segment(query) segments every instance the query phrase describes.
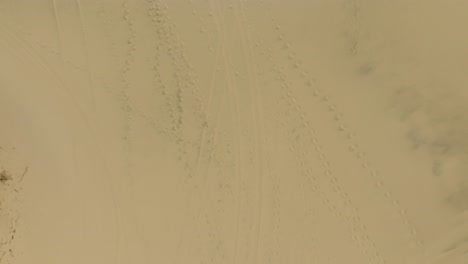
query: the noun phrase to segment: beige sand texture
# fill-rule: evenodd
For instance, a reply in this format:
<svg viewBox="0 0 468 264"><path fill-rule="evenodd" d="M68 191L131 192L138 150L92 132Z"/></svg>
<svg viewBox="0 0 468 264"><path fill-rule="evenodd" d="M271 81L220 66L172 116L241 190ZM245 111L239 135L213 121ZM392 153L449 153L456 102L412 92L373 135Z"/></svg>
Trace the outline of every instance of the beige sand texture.
<svg viewBox="0 0 468 264"><path fill-rule="evenodd" d="M1 0L0 5L0 211L0 263L35 264L369 264L468 264L468 36L468 1L406 0L381 1L357 0Z"/></svg>

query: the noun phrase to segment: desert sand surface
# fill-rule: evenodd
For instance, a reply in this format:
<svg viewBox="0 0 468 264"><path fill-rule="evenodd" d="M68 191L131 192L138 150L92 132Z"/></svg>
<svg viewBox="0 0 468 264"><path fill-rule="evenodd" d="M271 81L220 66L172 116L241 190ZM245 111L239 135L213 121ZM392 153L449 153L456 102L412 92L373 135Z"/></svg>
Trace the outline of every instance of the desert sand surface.
<svg viewBox="0 0 468 264"><path fill-rule="evenodd" d="M468 35L468 2L451 0L384 1L354 0L0 0L0 245L0 263L23 264L275 264L468 264Z"/></svg>

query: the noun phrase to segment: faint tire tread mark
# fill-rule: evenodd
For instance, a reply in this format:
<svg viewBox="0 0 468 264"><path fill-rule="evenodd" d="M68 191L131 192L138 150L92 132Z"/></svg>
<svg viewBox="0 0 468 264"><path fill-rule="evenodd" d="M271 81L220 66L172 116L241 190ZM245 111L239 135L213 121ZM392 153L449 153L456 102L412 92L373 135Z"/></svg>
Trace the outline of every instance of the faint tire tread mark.
<svg viewBox="0 0 468 264"><path fill-rule="evenodd" d="M23 46L22 41L11 33L9 31L5 26L6 23L2 21L0 24L2 33L2 37L1 39L5 46L7 50L11 51L11 54L15 54L19 61L22 61L22 64L27 65L29 63L23 62L24 58L24 54L20 54L16 55L19 51L30 53L31 54L25 54L34 60L36 65L41 67L43 71L49 72L58 78L59 78L56 72L48 68L47 64L44 62L43 58L39 56L36 58L34 51L30 50L28 46Z"/></svg>
<svg viewBox="0 0 468 264"><path fill-rule="evenodd" d="M217 65L218 56L220 52L221 48L219 46L222 44L218 44L216 51L216 60L214 64L212 75L212 80L209 93L209 97L208 101L207 108L204 112L206 117L207 123L203 126L202 131L202 135L201 135L199 152L197 158L197 164L195 169L195 173L198 173L199 160L203 152L202 151L203 146L205 137L205 132L208 126L210 110L212 106L213 96L213 90L215 86L215 81ZM212 142L212 148L215 144L215 140L218 117L219 113L219 109L222 103L218 103L217 109L215 109L214 116L211 127L213 131ZM211 162L211 158L210 159L205 173L202 172L202 176L197 176L202 178L201 187L203 189L206 183L206 177L207 171ZM210 151L209 158L212 153ZM213 148L210 150L213 151Z"/></svg>
<svg viewBox="0 0 468 264"><path fill-rule="evenodd" d="M85 121L85 124L88 129L92 130L92 127L82 109L79 105L76 99L67 85L65 80L53 69L50 66L35 48L33 47L25 40L17 34L11 32L8 28L12 28L7 21L3 21L0 24L0 30L3 30L4 35L8 38L3 38L7 45L12 45L8 49L9 51L14 52L20 50L22 50L28 58L34 58L35 64L46 73L48 73L54 78L57 83L59 88L64 89L66 93L71 99L74 106L79 113L80 117ZM16 57L20 60L24 59L20 54ZM22 63L25 65L31 65L30 61ZM12 40L15 43L11 43Z"/></svg>
<svg viewBox="0 0 468 264"><path fill-rule="evenodd" d="M237 206L237 212L234 243L234 251L233 262L237 264L237 259L238 247L240 218L241 202L241 191L242 173L243 173L241 161L241 143L239 134L242 130L241 126L238 101L238 96L232 86L231 80L232 74L230 71L229 66L230 64L229 57L226 52L227 44L226 46L225 32L222 28L222 11L219 6L216 1L213 4L213 0L210 0L210 5L214 11L214 22L218 31L221 36L222 45L221 46L222 50L222 54L226 76L228 98L235 97L231 100L234 100L235 109L233 110L235 117L234 119L238 125L236 134L237 148L237 162L238 188L238 193L237 197L238 201Z"/></svg>
<svg viewBox="0 0 468 264"><path fill-rule="evenodd" d="M134 189L134 185L132 180L133 176L133 162L131 158L131 154L133 150L132 137L132 129L133 117L135 110L132 104L132 99L129 93L131 89L132 66L136 63L135 51L136 53L137 31L135 25L136 16L132 16L132 11L128 4L133 2L126 0L122 3L123 13L123 19L128 30L129 34L126 45L127 47L127 53L125 56L122 74L122 80L124 84L121 94L123 99L124 115L126 120L124 126L124 144L126 156L126 162L127 176L129 180L128 184L133 191ZM79 0L75 0L79 8L80 20L80 24L83 36L85 36L81 15L81 6ZM129 207L128 210L132 210L131 215L134 218L133 222L138 223L137 214L134 207ZM144 233L140 230L140 226L137 223L137 232L141 241L144 241ZM148 253L149 249L145 246L139 247L145 254L144 258L147 260L149 255ZM88 77L91 78L90 74Z"/></svg>
<svg viewBox="0 0 468 264"><path fill-rule="evenodd" d="M59 55L61 62L63 74L66 74L65 69L66 71L65 65L64 67L63 49L62 36L61 38L62 32L62 28L59 19L57 11L57 8L55 0L51 0L52 9L54 18L56 33L57 31L57 39L59 50Z"/></svg>
<svg viewBox="0 0 468 264"><path fill-rule="evenodd" d="M107 17L108 16L106 8L103 1L99 0L99 7L100 11L98 14L101 21L105 37L108 41L110 53L114 60L110 62L112 66L116 67L116 72L118 76L115 80L118 86L118 89L114 95L118 95L118 101L120 105L120 110L124 111L124 122L129 122L131 117L129 111L130 110L129 103L129 98L125 90L127 82L126 81L126 76L122 74L121 67L122 66L119 62L117 52L116 43L112 39L111 32L110 28L112 24ZM124 243L125 238L126 234L119 231L123 228L123 224L122 215L125 209L119 204L115 201L118 214L117 225L117 236L116 253L117 259L121 259L121 244ZM121 132L124 138L128 129L124 123ZM106 167L107 175L110 173ZM114 89L108 91L113 93ZM106 87L107 86L107 82L105 82ZM128 159L128 155L126 158Z"/></svg>
<svg viewBox="0 0 468 264"><path fill-rule="evenodd" d="M86 72L88 80L88 84L92 94L91 96L92 102L93 111L97 111L96 100L96 88L93 84L93 79L90 68L90 58L88 48L88 44L89 42L87 37L83 20L83 12L82 7L81 0L75 0L75 3L77 7L78 11L79 21L81 32L81 33L83 40L82 44L85 55L85 62Z"/></svg>
<svg viewBox="0 0 468 264"><path fill-rule="evenodd" d="M36 47L48 53L58 57L60 60L60 53L57 48L53 47L52 46L41 41L39 41L33 37L32 37L30 33L28 33L18 25L9 25L15 27L15 29L14 29L18 34L22 36L23 41L27 42L32 48ZM70 66L81 72L86 73L86 71L85 67L80 66L71 61L64 58L65 62Z"/></svg>
<svg viewBox="0 0 468 264"><path fill-rule="evenodd" d="M218 47L216 54L216 62L212 73L213 79L210 89L210 93L208 101L207 108L204 112L205 113L206 121L205 125L203 125L198 152L196 160L197 159L194 170L195 177L199 180L198 190L201 192L197 194L201 197L200 199L206 203L208 200L204 192L206 184L207 179L206 179L213 160L214 148L216 143L217 135L217 126L219 115L219 109L222 103L218 103L214 113L210 113L212 105L212 93L215 86L215 81L217 65L218 56L220 52L221 48ZM203 149L205 142L205 135L208 133L205 133L209 127L211 131L210 135L210 139L206 140L209 148L207 155L208 160L204 170L201 169L200 166L201 159L203 155ZM200 214L204 213L207 220L207 224L209 225L209 230L210 236L212 240L217 241L217 239L215 234L219 234L219 232L213 232L212 229L215 229L214 225L209 221L208 212L200 210ZM214 247L217 251L221 251L221 242L214 242ZM215 254L220 254L224 260L226 252L222 251ZM212 255L210 259L212 263L216 263ZM213 115L215 116L210 121L209 117Z"/></svg>
<svg viewBox="0 0 468 264"><path fill-rule="evenodd" d="M66 79L66 73L65 60L63 55L62 28L59 17L58 18L57 8L55 0L51 0L52 9L54 18L55 25L55 29L57 34L57 40L59 49L58 53L60 58L61 65L63 77L63 81L61 78L61 83L64 88L66 88L68 93L73 99L77 108L80 112L81 116L85 119L88 126L90 126L88 119L84 113L83 109L75 98L74 94L71 92L71 88L68 83Z"/></svg>
<svg viewBox="0 0 468 264"><path fill-rule="evenodd" d="M200 132L206 124L203 114L203 112L196 95L198 91L192 78L190 71L191 67L183 53L176 48L184 48L177 36L173 32L173 26L169 21L167 14L163 14L160 1L147 1L149 8L153 13L149 16L156 16L152 20L158 28L157 32L162 39L162 43L167 45L168 54L176 71L176 105L173 109L178 111L178 116L175 128L173 132L175 142L179 145L180 161L186 164L184 166L187 170L187 172L190 176L186 179L199 180L194 178L197 173L196 165L190 165L188 155L183 145L190 144L184 137L182 126L182 116L185 112L186 116L189 112L181 105L185 102L182 100L194 100L196 105L192 112L200 120ZM193 185L190 189L188 196L188 210L192 207L192 195L195 194L200 185ZM186 225L184 225L180 235L179 243L176 252L176 258L178 255ZM199 152L203 143L198 141L197 147ZM211 158L212 154L208 154L208 168L211 162ZM188 97L190 94L187 88L191 88L193 98ZM199 214L192 216L196 219L201 217ZM174 45L169 42L177 42L179 45ZM168 92L163 95L168 97ZM164 9L167 11L167 5ZM183 63L183 67L179 66ZM204 217L207 217L205 213ZM186 97L185 99L182 96Z"/></svg>
<svg viewBox="0 0 468 264"><path fill-rule="evenodd" d="M132 179L132 162L130 158L130 154L132 150L132 146L130 141L132 112L133 110L130 105L130 98L128 92L131 83L129 78L129 74L131 69L131 61L134 56L133 51L135 50L134 41L137 33L133 27L133 23L128 6L128 2L124 1L120 7L119 11L122 11L118 18L123 20L126 27L129 32L129 36L125 45L127 47L124 59L123 66L119 63L115 42L111 39L108 19L104 18L106 11L102 1L100 1L101 5L101 12L99 13L103 22L103 27L106 37L109 41L110 48L110 52L115 61L109 63L116 68L116 72L118 75L116 81L118 85L117 95L120 109L123 113L124 124L122 125L120 133L125 155L124 160L125 158L124 174L126 175L126 179ZM122 248L125 243L127 234L124 232L118 232L116 251L116 257L120 260L122 256L121 252ZM119 215L118 226L117 228L124 228L123 223L125 221L121 219L125 213L121 213L126 210L134 210L134 208L124 208L122 205L117 206ZM83 38L85 38L85 34L83 26L81 3L75 2L78 8L81 29L82 29ZM124 183L131 186L130 190L133 190L133 185L131 181ZM134 212L129 213L132 217L136 217L137 214ZM87 71L90 72L88 63L87 67ZM91 73L86 77L91 78ZM89 56L86 50L86 56ZM85 59L86 63L90 61ZM146 247L142 250L147 250ZM122 184L123 182L118 183Z"/></svg>
<svg viewBox="0 0 468 264"><path fill-rule="evenodd" d="M11 33L7 26L7 22L2 20L1 26L2 24L3 38L2 38L7 44L12 46L8 49L13 52L16 51L21 50L30 58L35 58L36 65L41 67L42 70L49 73L56 78L56 79L60 84L64 85L64 81L56 71L52 69L44 59L34 47L30 46L28 42L24 40L19 36L14 33ZM18 58L22 58L22 56L18 56ZM28 62L23 64L28 65ZM10 29L11 27L9 24L8 26ZM18 47L15 50L14 47Z"/></svg>
<svg viewBox="0 0 468 264"><path fill-rule="evenodd" d="M327 206L334 216L346 222L350 222L351 227L351 236L353 240L361 249L364 254L368 257L370 261L376 261L379 263L386 263L386 261L382 256L375 246L375 242L372 241L367 233L365 226L362 224L357 207L354 204L348 194L341 186L338 179L334 174L326 154L320 150L324 148L320 145L320 141L315 134L315 130L312 126L305 113L301 111L289 88L290 85L286 82L286 78L284 73L277 69L276 73L279 78L284 91L283 95L287 105L288 113L300 119L300 125L295 125L291 130L291 138L294 138L296 142L293 141L294 148L299 148L302 144L305 149L305 143L300 141L312 142L313 146L313 150L316 154L322 167L322 172L334 192L341 201L342 205L342 211L336 208L336 205L332 205L326 195L317 188L315 189L319 194ZM306 161L306 158L302 158L302 162L298 164L307 170L309 166ZM346 208L351 208L351 212L347 213L348 216L343 215L343 211L346 211ZM298 130L304 130L304 133L299 133ZM373 251L372 255L369 251Z"/></svg>
<svg viewBox="0 0 468 264"><path fill-rule="evenodd" d="M258 251L262 217L263 182L264 161L263 158L264 153L260 140L264 132L263 116L261 108L261 98L259 95L259 83L257 77L257 73L254 61L254 57L251 45L250 35L247 29L244 28L245 16L243 12L244 6L241 0L237 0L234 9L234 14L236 18L240 32L243 49L247 56L247 67L251 89L253 103L254 123L254 129L256 132L256 157L258 164L258 179L257 196L258 201L257 218L253 260L254 263L258 262Z"/></svg>
<svg viewBox="0 0 468 264"><path fill-rule="evenodd" d="M402 208L400 201L396 198L385 184L382 176L374 169L372 167L366 159L360 146L354 142L354 132L349 129L345 124L343 113L336 110L331 98L322 90L318 88L314 88L314 92L316 100L321 100L321 101L329 111L326 111L331 117L333 121L337 126L342 136L348 144L348 149L354 154L353 156L361 165L366 171L369 176L365 179L371 180L378 189L383 191L378 193L383 194L385 199L387 199L396 210L403 222L408 228L410 231L410 235L418 247L423 248L425 243L419 238L419 234L414 224L409 218L404 208ZM304 79L306 87L312 87L315 81L300 73L299 74ZM286 47L288 50L290 45L282 38L279 39L282 44L282 47ZM298 66L292 68L296 71L301 68L300 64L296 64ZM280 32L280 27L276 25L276 30ZM285 35L280 33L283 37Z"/></svg>
<svg viewBox="0 0 468 264"><path fill-rule="evenodd" d="M209 90L208 101L204 111L204 116L205 120L203 126L200 138L200 144L196 162L195 173L199 174L198 173L199 167L198 169L200 159L202 155L202 150L205 139L206 130L210 127L211 121L209 117L210 110L212 106L213 91L214 91L216 76L216 72L218 68L218 61L221 50L221 43L219 37L213 36L213 39L211 41L208 34L204 34L206 39L208 43L214 43L215 47L214 54L214 60L213 69L211 74L212 78L209 86ZM204 23L202 19L196 10L192 0L188 0L189 4L192 10L192 14L197 18L199 24L204 28ZM218 108L215 112L215 116L212 122L214 123L213 128L215 131L218 113L220 104L218 104ZM202 188L205 186L205 173L202 173L203 180L201 184ZM214 51L210 49L210 53ZM212 143L214 146L214 138Z"/></svg>

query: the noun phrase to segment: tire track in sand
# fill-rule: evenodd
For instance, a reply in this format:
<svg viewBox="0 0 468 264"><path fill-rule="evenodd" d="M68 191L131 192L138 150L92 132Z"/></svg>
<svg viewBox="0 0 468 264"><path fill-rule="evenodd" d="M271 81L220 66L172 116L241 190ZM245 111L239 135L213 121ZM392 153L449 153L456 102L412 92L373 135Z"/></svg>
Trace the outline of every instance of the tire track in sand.
<svg viewBox="0 0 468 264"><path fill-rule="evenodd" d="M409 236L417 247L421 250L424 248L424 244L414 223L407 214L407 210L395 196L385 182L384 177L381 172L372 165L367 158L368 154L364 151L357 141L355 134L347 124L348 122L343 112L339 111L333 99L325 90L320 88L317 80L309 74L295 54L291 45L287 40L285 35L282 31L281 27L273 18L272 23L277 33L275 49L281 53L286 53L289 62L291 66L290 67L303 82L304 87L311 90L316 102L320 103L324 112L337 128L339 136L346 146L355 161L360 164L368 181L371 182L376 189L376 193L382 196L392 208L393 207L401 221L407 228ZM266 10L270 7L265 6Z"/></svg>

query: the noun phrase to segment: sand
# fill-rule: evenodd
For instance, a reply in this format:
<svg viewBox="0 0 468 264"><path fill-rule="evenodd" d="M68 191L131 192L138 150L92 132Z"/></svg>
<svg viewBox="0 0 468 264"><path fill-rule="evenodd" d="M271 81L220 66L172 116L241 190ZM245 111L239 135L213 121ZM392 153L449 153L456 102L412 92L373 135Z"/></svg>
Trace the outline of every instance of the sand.
<svg viewBox="0 0 468 264"><path fill-rule="evenodd" d="M10 0L0 2L0 246L0 263L39 264L214 263L218 264L297 263L447 264L468 262L468 130L467 83L468 39L466 15L468 4L456 0L384 1L354 0L319 1L239 0L50 0L44 1Z"/></svg>

